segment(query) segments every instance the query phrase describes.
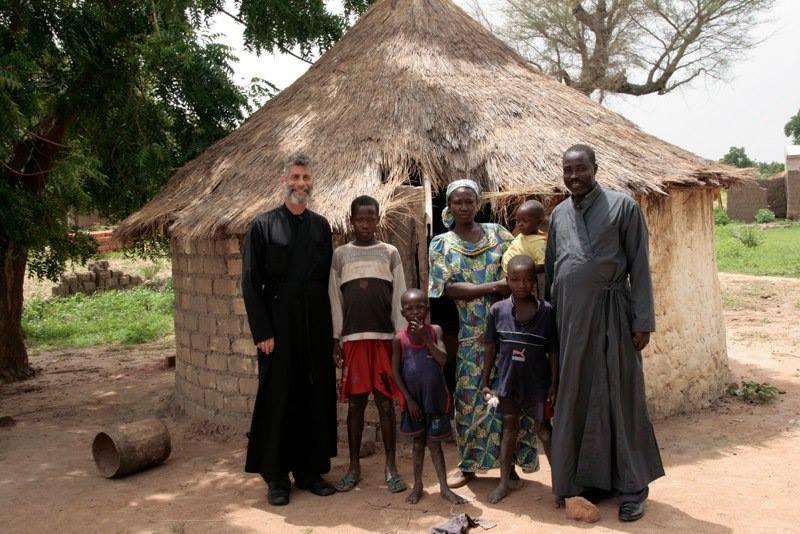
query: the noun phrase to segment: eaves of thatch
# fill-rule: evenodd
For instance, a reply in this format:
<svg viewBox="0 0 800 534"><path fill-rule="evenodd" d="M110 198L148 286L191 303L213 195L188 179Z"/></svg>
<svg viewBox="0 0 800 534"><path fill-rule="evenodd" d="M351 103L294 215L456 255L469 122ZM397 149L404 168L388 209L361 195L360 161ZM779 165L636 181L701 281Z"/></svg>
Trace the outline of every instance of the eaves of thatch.
<svg viewBox="0 0 800 534"><path fill-rule="evenodd" d="M747 176L740 171L702 158L645 133L630 122L574 90L535 70L512 50L449 0L380 0L299 79L256 112L236 130L177 171L161 193L120 225L116 235L126 242L154 232L192 238L242 234L256 215L280 203L283 197L277 182L283 157L299 149L314 157L316 181L312 208L328 218L334 227L345 228L351 198L366 193L380 200L386 212L403 208L404 200L393 195L411 174L420 175L437 191L455 178L476 178L499 206L512 195L562 195L561 156L567 146L580 142L595 146L601 168L598 179L606 187L638 195L665 194L673 187L720 187Z"/></svg>

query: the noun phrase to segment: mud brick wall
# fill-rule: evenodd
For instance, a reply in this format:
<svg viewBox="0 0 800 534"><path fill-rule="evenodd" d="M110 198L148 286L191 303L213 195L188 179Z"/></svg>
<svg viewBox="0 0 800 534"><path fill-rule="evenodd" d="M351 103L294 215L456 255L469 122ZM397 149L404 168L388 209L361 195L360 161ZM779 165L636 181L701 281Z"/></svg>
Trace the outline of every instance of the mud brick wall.
<svg viewBox="0 0 800 534"><path fill-rule="evenodd" d="M256 352L249 329L240 287L241 265L240 242L235 238L217 240L171 241L172 264L175 293L176 371L176 397L179 404L190 417L207 420L244 430L249 424L258 384Z"/></svg>
<svg viewBox="0 0 800 534"><path fill-rule="evenodd" d="M753 222L755 215L759 209L768 207L767 196L767 189L760 183L756 181L745 181L734 185L728 190L727 197L727 213L730 218L746 222Z"/></svg>
<svg viewBox="0 0 800 534"><path fill-rule="evenodd" d="M787 172L786 181L787 204L786 217L797 220L800 219L800 157L798 160L794 162L793 169L791 169Z"/></svg>
<svg viewBox="0 0 800 534"><path fill-rule="evenodd" d="M780 176L768 179L762 181L766 188L767 204L770 210L772 210L776 217L782 219L786 219L787 207L786 182L786 176L783 174Z"/></svg>

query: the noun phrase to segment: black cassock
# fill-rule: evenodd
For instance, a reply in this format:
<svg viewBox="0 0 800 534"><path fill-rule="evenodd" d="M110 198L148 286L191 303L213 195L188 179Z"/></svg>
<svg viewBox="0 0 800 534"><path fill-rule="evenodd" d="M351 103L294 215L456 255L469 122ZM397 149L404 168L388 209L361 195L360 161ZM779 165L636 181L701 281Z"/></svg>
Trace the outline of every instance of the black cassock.
<svg viewBox="0 0 800 534"><path fill-rule="evenodd" d="M257 343L275 337L275 349L269 356L258 350L259 385L251 423L245 471L262 475L268 482L282 478L289 473L323 474L330 470L330 458L337 455L335 369L332 357L332 327L327 289L332 253L331 229L325 218L308 210L298 216L282 206L255 217L246 237L243 254L242 290L253 340Z"/></svg>

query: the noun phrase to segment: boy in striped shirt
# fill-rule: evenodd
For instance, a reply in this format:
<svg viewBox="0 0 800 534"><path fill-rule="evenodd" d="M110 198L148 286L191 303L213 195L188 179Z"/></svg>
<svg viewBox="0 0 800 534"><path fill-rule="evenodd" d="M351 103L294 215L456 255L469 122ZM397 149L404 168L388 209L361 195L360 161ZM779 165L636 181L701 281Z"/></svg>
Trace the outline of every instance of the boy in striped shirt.
<svg viewBox="0 0 800 534"><path fill-rule="evenodd" d="M351 204L351 223L354 240L334 250L329 281L329 290L337 363L343 362L343 369L340 399L349 401L347 422L350 463L348 471L335 487L339 491L351 491L361 481L360 452L364 423L364 414L369 394L373 394L380 418L380 423L386 458L385 475L389 491L396 494L408 488L398 473L396 465L395 440L396 425L393 399L399 399L400 394L392 375L392 344L395 334L405 329L406 323L401 314L400 299L406 288L402 262L398 250L393 246L376 239L376 231L379 221L379 204L373 197L359 196Z"/></svg>

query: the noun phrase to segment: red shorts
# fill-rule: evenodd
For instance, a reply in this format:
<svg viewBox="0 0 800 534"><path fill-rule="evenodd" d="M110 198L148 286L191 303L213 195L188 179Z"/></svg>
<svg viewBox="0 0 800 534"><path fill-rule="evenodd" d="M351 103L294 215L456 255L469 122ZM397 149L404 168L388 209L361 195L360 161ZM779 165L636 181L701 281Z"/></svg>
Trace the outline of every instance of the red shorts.
<svg viewBox="0 0 800 534"><path fill-rule="evenodd" d="M393 379L391 362L392 354L392 340L383 340L368 339L364 340L345 341L342 346L344 362L340 395L340 400L345 400L353 395L363 394L377 391L389 398L400 399L399 391Z"/></svg>

